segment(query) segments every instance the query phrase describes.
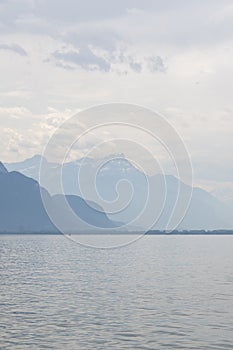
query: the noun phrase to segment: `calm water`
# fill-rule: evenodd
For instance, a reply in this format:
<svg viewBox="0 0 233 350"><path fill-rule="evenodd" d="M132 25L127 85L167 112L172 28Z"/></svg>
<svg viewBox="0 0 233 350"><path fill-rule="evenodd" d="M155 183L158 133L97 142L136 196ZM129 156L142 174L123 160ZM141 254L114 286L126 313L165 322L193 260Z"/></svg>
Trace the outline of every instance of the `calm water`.
<svg viewBox="0 0 233 350"><path fill-rule="evenodd" d="M101 250L82 247L62 236L0 236L0 267L1 271L0 304L0 349L118 349L233 349L233 236L172 236L167 237L151 236L144 238L126 247L112 250Z"/></svg>

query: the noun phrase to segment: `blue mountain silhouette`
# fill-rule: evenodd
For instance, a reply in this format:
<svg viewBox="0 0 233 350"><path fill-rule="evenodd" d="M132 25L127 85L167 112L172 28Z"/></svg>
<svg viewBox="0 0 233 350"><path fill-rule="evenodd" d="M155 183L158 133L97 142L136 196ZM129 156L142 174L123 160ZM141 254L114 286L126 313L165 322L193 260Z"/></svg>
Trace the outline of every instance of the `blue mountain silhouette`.
<svg viewBox="0 0 233 350"><path fill-rule="evenodd" d="M65 214L61 205L63 195L54 196L50 196L47 190L40 187L37 181L22 174L16 171L8 172L2 163L0 163L0 233L38 233L42 232L49 233L59 233L58 229L52 223L43 205L41 197L41 191L49 204L54 211L64 219L67 231L80 232L90 226L94 231L100 228L113 228L118 225L110 220L99 206L93 203L89 203L78 196L65 196L72 209L80 219L78 227L73 225L69 220L68 215Z"/></svg>
<svg viewBox="0 0 233 350"><path fill-rule="evenodd" d="M98 172L96 178L96 187L100 196L106 201L111 201L117 198L116 185L120 180L125 180L132 184L134 191L134 197L131 203L124 209L113 215L107 214L110 219L117 222L129 222L141 212L142 204L146 201L147 181L156 189L156 194L154 200L155 213L157 209L157 201L161 194L160 185L162 175L158 174L153 176L148 176L146 181L144 174L140 170L135 167L121 154L118 159L111 160L111 156L107 159L105 164ZM194 186L190 206L185 216L177 228L180 230L201 230L232 229L233 225L232 210L224 203L206 191ZM108 205L105 206L98 198L92 197L92 193L89 182L89 174L96 169L96 159L85 158L63 164L62 175L62 182L65 193L71 195L77 195L83 197L82 187L87 191L85 198L90 199L99 204L108 213ZM165 179L167 187L167 195L163 212L160 218L152 228L162 230L165 228L177 198L178 188L180 186L185 190L191 189L172 175L165 175ZM20 171L26 175L38 180L40 166L41 156L37 155L22 162L5 164L8 169ZM43 185L51 194L55 194L59 193L59 187L56 179L60 169L60 165L56 163L50 163L45 160L48 171L48 177ZM83 175L81 185L77 180L77 176L82 168ZM139 229L147 226L146 220L141 220ZM128 194L124 187L120 194L126 198Z"/></svg>

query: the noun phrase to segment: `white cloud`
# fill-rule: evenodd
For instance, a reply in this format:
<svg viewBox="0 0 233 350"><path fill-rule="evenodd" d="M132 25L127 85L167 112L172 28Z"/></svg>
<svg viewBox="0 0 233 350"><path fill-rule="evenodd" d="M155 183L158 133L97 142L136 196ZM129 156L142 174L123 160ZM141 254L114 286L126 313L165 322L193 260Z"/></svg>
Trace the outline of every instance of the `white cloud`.
<svg viewBox="0 0 233 350"><path fill-rule="evenodd" d="M0 129L1 135L1 160L6 162L29 157L35 154L41 154L50 137L63 122L77 111L65 110L59 113L56 109L49 107L47 114L34 114L28 109L20 106L16 107L0 108L0 120L1 124Z"/></svg>

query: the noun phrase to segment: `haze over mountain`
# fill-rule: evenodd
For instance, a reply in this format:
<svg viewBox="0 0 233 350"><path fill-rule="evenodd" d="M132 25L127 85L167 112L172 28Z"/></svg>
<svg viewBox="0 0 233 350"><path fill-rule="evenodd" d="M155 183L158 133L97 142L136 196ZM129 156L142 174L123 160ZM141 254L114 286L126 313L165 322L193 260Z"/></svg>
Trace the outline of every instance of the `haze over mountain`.
<svg viewBox="0 0 233 350"><path fill-rule="evenodd" d="M154 191L154 215L158 214L159 210L158 202L161 202L162 195L161 184L163 180L163 176L159 174L152 176L146 176L121 155L105 158L105 164L98 170L96 178L96 185L97 193L93 193L93 189L90 185L90 174L96 172L98 162L94 159L79 159L72 162L64 163L62 171L62 183L65 194L78 195L93 201L101 206L107 213L109 210L109 202L119 199L123 204L127 203L124 208L116 213L107 215L111 220L116 221L130 223L140 213L147 198L147 180ZM192 197L189 208L184 218L178 227L181 230L203 229L207 230L230 229L233 227L232 211L228 206L206 191L196 187L193 190ZM179 186L185 192L191 189L172 175L165 175L165 180L167 188L167 195L162 214L152 228L161 230L165 228L172 213L173 208L176 202ZM38 180L40 166L41 156L37 155L22 162L5 164L8 170L16 170L28 176ZM56 180L60 170L60 165L56 163L50 163L45 161L48 175L43 185L52 195L60 193L60 186ZM145 215L140 222L139 228L144 228L147 224ZM127 198L131 195L130 191L129 182L133 188L133 196L131 201L127 202ZM80 177L78 182L78 174Z"/></svg>
<svg viewBox="0 0 233 350"><path fill-rule="evenodd" d="M16 171L8 172L2 163L0 163L0 233L37 233L41 232L48 233L58 233L58 230L51 221L43 205L41 197L41 191L49 206L60 217L66 228L67 232L84 232L88 230L98 231L99 228L113 228L118 225L113 222L102 211L102 209L95 204L96 210L85 201L81 198L77 196L66 196L65 198L79 219L78 225L71 221L69 213L63 209L63 204L64 196L51 196L45 189L41 189L37 181L22 174Z"/></svg>

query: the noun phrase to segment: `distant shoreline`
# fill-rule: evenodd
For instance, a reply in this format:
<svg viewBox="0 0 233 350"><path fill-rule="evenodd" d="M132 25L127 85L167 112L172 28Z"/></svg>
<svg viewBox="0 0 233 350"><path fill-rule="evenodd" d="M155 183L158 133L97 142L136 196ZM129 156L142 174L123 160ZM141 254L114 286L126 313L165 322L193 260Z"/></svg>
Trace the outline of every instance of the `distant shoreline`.
<svg viewBox="0 0 233 350"><path fill-rule="evenodd" d="M202 236L211 235L233 235L233 230L213 230L207 231L201 230L179 231L174 231L170 232L162 231L149 231L145 233L143 232L138 231L126 232L111 232L111 230L107 231L106 229L106 232L82 232L66 234L61 233L45 232L20 232L22 233L14 232L0 232L0 235L10 235L14 236L23 235L42 235L46 236L51 235L49 236L60 235L70 236L77 235L157 235L161 236L161 235L165 236L176 235L204 235Z"/></svg>

